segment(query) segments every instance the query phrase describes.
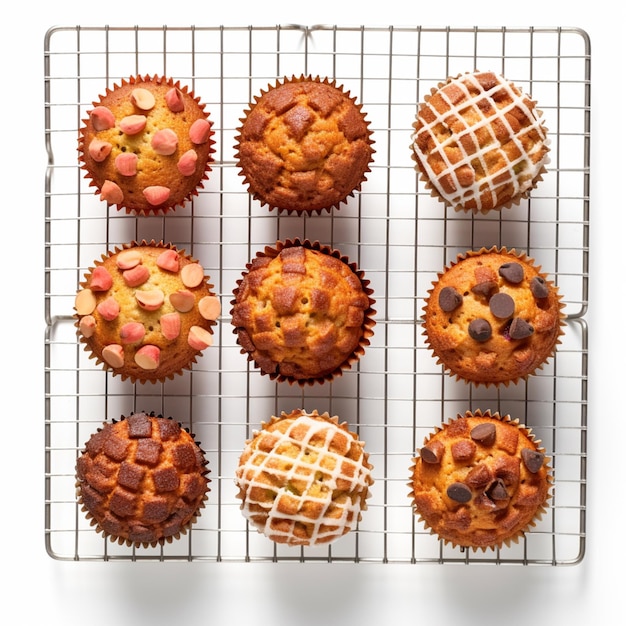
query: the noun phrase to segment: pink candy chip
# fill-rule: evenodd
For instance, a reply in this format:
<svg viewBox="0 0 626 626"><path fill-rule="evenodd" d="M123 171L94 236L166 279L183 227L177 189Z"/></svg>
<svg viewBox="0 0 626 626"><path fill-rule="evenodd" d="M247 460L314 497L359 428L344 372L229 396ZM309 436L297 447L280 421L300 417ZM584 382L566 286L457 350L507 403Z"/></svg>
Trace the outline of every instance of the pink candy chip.
<svg viewBox="0 0 626 626"><path fill-rule="evenodd" d="M135 135L144 130L147 120L146 116L142 115L130 115L122 119L119 124L120 128L125 134L130 135Z"/></svg>
<svg viewBox="0 0 626 626"><path fill-rule="evenodd" d="M112 150L112 144L108 142L97 139L93 139L90 143L88 149L89 154L94 161L98 162L102 162L108 157Z"/></svg>
<svg viewBox="0 0 626 626"><path fill-rule="evenodd" d="M117 156L115 160L115 165L118 172L123 176L128 176L128 177L136 175L137 171L137 167L138 159L137 155L130 153L122 153Z"/></svg>
<svg viewBox="0 0 626 626"><path fill-rule="evenodd" d="M119 186L115 183L109 180L107 180L103 183L100 194L100 199L105 202L109 205L114 204L121 204L124 198L123 192Z"/></svg>
<svg viewBox="0 0 626 626"><path fill-rule="evenodd" d="M112 277L108 270L103 266L98 266L94 268L91 276L90 287L93 291L108 291L112 287L113 281Z"/></svg>
<svg viewBox="0 0 626 626"><path fill-rule="evenodd" d="M111 344L104 347L102 353L102 357L106 363L110 366L114 368L118 368L124 366L124 354L123 347L118 344Z"/></svg>
<svg viewBox="0 0 626 626"><path fill-rule="evenodd" d="M183 99L182 94L178 88L172 88L166 93L165 97L166 103L171 112L182 112L184 109L184 103Z"/></svg>
<svg viewBox="0 0 626 626"><path fill-rule="evenodd" d="M180 173L184 176L189 176L193 175L196 169L197 162L198 156L195 150L190 149L181 156L177 164L178 169Z"/></svg>
<svg viewBox="0 0 626 626"><path fill-rule="evenodd" d="M163 251L158 257L156 261L158 267L164 270L172 272L178 272L179 268L179 256L176 250L170 249Z"/></svg>
<svg viewBox="0 0 626 626"><path fill-rule="evenodd" d="M167 128L156 131L151 140L151 146L159 155L168 156L173 154L176 152L178 145L178 138L176 134L173 130Z"/></svg>
<svg viewBox="0 0 626 626"><path fill-rule="evenodd" d="M168 199L171 193L169 188L164 186L150 186L145 188L143 192L146 199L151 205L156 206L165 203Z"/></svg>
<svg viewBox="0 0 626 626"><path fill-rule="evenodd" d="M160 319L160 325L162 334L167 340L171 340L175 339L179 336L181 328L181 319L179 313L174 312L162 315Z"/></svg>
<svg viewBox="0 0 626 626"><path fill-rule="evenodd" d="M98 131L107 130L115 126L115 118L112 112L106 107L101 105L95 107L90 114L90 119L95 130Z"/></svg>
<svg viewBox="0 0 626 626"><path fill-rule="evenodd" d="M189 331L188 340L189 345L196 350L201 351L212 345L213 341L213 337L211 333L202 327L196 326L192 326Z"/></svg>
<svg viewBox="0 0 626 626"><path fill-rule="evenodd" d="M189 132L189 137L192 142L197 145L202 144L207 142L210 136L211 128L211 124L205 119L197 119L191 126Z"/></svg>
<svg viewBox="0 0 626 626"><path fill-rule="evenodd" d="M160 350L157 346L151 345L144 345L135 353L135 361L142 369L149 370L153 370L158 368L160 360Z"/></svg>

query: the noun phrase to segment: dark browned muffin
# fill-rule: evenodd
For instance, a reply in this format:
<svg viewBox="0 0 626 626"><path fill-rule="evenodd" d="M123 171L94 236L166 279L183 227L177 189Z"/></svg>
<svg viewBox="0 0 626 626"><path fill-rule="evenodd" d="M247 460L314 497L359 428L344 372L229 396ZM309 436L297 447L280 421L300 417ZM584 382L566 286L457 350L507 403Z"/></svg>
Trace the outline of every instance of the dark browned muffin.
<svg viewBox="0 0 626 626"><path fill-rule="evenodd" d="M170 78L154 76L133 76L110 89L96 101L80 129L79 140L80 160L87 179L103 201L127 212L144 215L165 213L195 196L207 178L214 149L212 124L203 104L188 88Z"/></svg>
<svg viewBox="0 0 626 626"><path fill-rule="evenodd" d="M263 204L281 211L300 213L317 213L337 207L360 189L368 174L373 153L371 131L363 113L355 98L327 78L296 76L270 86L258 96L242 118L236 139L237 163L252 195Z"/></svg>
<svg viewBox="0 0 626 626"><path fill-rule="evenodd" d="M234 291L232 322L241 349L260 370L274 379L303 385L331 381L353 365L362 355L373 333L374 321L372 291L362 272L338 251L309 241L288 241L276 243L276 248L267 247L251 261Z"/></svg>
<svg viewBox="0 0 626 626"><path fill-rule="evenodd" d="M93 526L106 537L121 544L139 546L156 545L171 541L187 531L196 520L207 499L208 485L207 459L192 434L173 419L141 412L122 417L117 421L107 422L90 437L76 463L78 501Z"/></svg>

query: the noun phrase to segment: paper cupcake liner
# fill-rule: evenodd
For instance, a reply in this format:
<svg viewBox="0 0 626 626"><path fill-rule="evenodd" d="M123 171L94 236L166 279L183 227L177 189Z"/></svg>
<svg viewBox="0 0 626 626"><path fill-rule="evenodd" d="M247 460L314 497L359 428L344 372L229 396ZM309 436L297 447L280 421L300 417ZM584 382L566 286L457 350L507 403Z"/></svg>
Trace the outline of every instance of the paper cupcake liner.
<svg viewBox="0 0 626 626"><path fill-rule="evenodd" d="M494 246L490 248L483 247L478 250L470 250L457 256L456 260L448 264L442 271L438 272L437 278L432 284L432 288L428 290L423 309L424 313L424 330L422 334L426 341L426 347L430 350L438 365L442 365L446 373L457 380L479 387L506 386L527 380L530 376L535 375L555 356L557 348L561 343L561 338L564 333L566 315L563 311L565 305L562 301L562 295L554 283L535 261L524 252L501 247ZM517 261L534 269L548 287L552 296L556 301L553 306L558 309L557 316L554 341L549 352L539 358L533 358L531 363L524 368L520 364L520 373L513 375L502 374L500 379L483 372L482 378L479 374L470 375L468 371L456 366L452 362L452 354L448 355L444 349L438 349L429 334L425 319L435 290L444 275L466 259L488 253L494 253L507 255L511 261Z"/></svg>
<svg viewBox="0 0 626 626"><path fill-rule="evenodd" d="M106 529L105 514L91 512L83 498L83 490L87 488L87 480L80 477L79 460L77 464L76 475L76 498L78 506L92 529L109 542L136 548L145 548L168 544L178 540L188 532L197 522L208 500L210 490L209 485L211 481L208 477L210 472L206 455L195 435L181 423L171 417L165 417L154 412L144 412L148 417L175 422L178 426L190 436L196 448L196 458L200 455L202 468L198 473L206 482L204 494L197 500L195 512L183 519L176 531L162 535L150 541L131 540L127 522L125 522L126 528L124 533L116 533ZM87 442L81 456L87 453L87 447L105 428L127 419L127 416L121 416L119 420L114 419L101 425ZM153 522L147 521L142 524L148 529L158 529L159 525ZM115 463L109 459L109 464ZM172 514L176 508L172 507ZM90 489L95 489L92 485Z"/></svg>
<svg viewBox="0 0 626 626"><path fill-rule="evenodd" d="M333 208L338 209L359 191L367 178L373 158L373 134L362 108L344 87L337 85L336 81L318 76L294 76L277 81L260 92L245 111L238 127L235 146L237 165L252 197L270 210L288 214L309 215L330 212ZM281 89L303 83L315 83L329 86L336 90L343 100L350 102L350 110L339 120L338 131L349 145L340 152L349 152L353 163L339 162L340 156L332 154L331 148L313 159L315 166L291 163L292 155L284 157L278 148L268 148L261 136L262 114L255 115L270 98L278 116L290 111L291 105L277 96ZM307 112L303 106L303 111L285 123L285 130L299 142L313 136L307 148L308 152L320 150L319 145L324 140L315 138L318 129L308 126ZM325 113L334 106L329 97L314 103L311 109ZM282 172L281 176L267 182L268 171L274 176L277 172ZM319 186L322 175L325 181L320 192ZM325 127L319 134L326 132Z"/></svg>
<svg viewBox="0 0 626 626"><path fill-rule="evenodd" d="M261 425L245 443L235 475L242 514L256 531L276 543L291 546L319 545L332 543L356 528L367 508L367 499L371 496L370 488L374 482L371 463L363 441L335 416L313 410L295 409L289 413L283 412ZM289 468L285 468L282 463L285 459L289 461Z"/></svg>
<svg viewBox="0 0 626 626"><path fill-rule="evenodd" d="M453 536L458 529L454 528L447 530L441 527L443 515L453 509L442 510L435 516L421 511L416 499L414 480L418 466L422 461L418 451L409 468L411 479L407 484L410 490L408 494L414 514L430 534L447 545L463 550L480 551L495 550L514 545L536 526L547 512L548 504L552 497L553 481L553 470L551 466L551 459L541 445L541 440L536 438L531 428L508 415L478 409L473 411L466 411L464 415L460 414L439 426L435 427L431 433L424 438L424 447L431 443L438 434L451 427L459 418L484 418L498 420L506 424L514 425L520 430L521 436L528 440L534 450L543 456L542 466L535 471L542 473L542 480L546 480L542 488L541 502L521 520L508 528L494 517L490 527L501 531L500 537L486 543L479 533L484 531L484 525L478 528L478 534L468 532L462 539ZM507 506L518 510L518 506L512 502ZM454 464L460 465L461 461Z"/></svg>
<svg viewBox="0 0 626 626"><path fill-rule="evenodd" d="M546 167L550 162L549 154L551 141L548 130L545 125L542 111L536 107L537 102L525 94L521 94L528 98L533 108L532 112L544 136L542 143L545 149L542 165L531 180L525 180L521 189L509 199L505 201L498 200L493 207L466 206L471 196L465 201L452 202L446 198L434 182L416 153L415 137L419 129L419 123L417 116L412 125L414 131L413 140L410 145L411 157L415 164L414 167L419 176L419 179L431 196L447 207L453 208L456 212L478 214L490 214L494 212L509 209L520 204L522 200L528 198L533 190L537 188L547 171ZM426 96L420 106L426 105L434 95L451 82L462 77L480 73L481 72L468 72L449 77L432 88ZM513 85L516 89L520 89L504 77L496 74L503 81L503 85ZM511 163L511 169L515 165Z"/></svg>
<svg viewBox="0 0 626 626"><path fill-rule="evenodd" d="M82 120L78 142L79 162L84 173L84 178L89 181L89 187L109 205L127 213L141 216L152 215L164 215L184 205L198 195L209 175L214 152L214 130L205 106L189 87L169 77L163 76L136 75L121 80L92 103L93 108L88 111L88 117ZM208 122L207 135L200 143L192 141L187 130L182 138L179 136L176 149L172 156L166 155L159 157L165 160L172 159L171 164L172 181L170 187L170 196L164 200L155 196L156 190L165 184L161 179L152 182L146 180L144 185L130 181L137 181L137 175L128 177L117 175L115 180L106 179L105 173L98 171L97 162L89 156L89 146L85 144L88 138L96 138L99 131L93 132L89 126L91 113L96 108L106 104L110 97L122 89L137 88L145 88L146 83L153 83L180 91L183 99L191 102L198 107L201 118ZM129 130L128 143L141 160L141 151L151 150L147 140L143 140L143 131L133 132L132 136ZM197 157L196 168L189 174L182 174L177 163L184 153L193 150ZM135 116L144 112L150 121L150 110L144 110L140 107L136 107L126 116ZM115 193L110 192L105 185L111 185L111 181L121 189ZM147 187L153 187L155 193L143 195ZM118 128L123 117L116 119L114 128ZM128 191L123 198L118 197L124 190ZM152 133L158 130L167 130L165 129L151 128ZM147 197L153 198L148 202Z"/></svg>
<svg viewBox="0 0 626 626"><path fill-rule="evenodd" d="M147 329L142 339L122 338L122 328L115 318L108 323L116 324L105 331L115 337L100 346L94 332L85 330L86 318L93 317L97 307L102 304L108 290L89 289L95 274L110 259L126 251L154 248L176 252L185 265L198 264L196 259L171 243L142 240L127 243L110 250L88 268L76 297L74 318L79 339L90 359L107 372L133 383L162 383L191 369L205 349L212 345L215 326L219 315L219 301L214 293L209 276L205 274L197 285L188 289L193 293L199 289L205 293L200 300L195 300L192 309L199 309L195 317L196 324L186 321L186 310L178 314L181 318L179 334L165 339L160 336L156 338L163 343L157 368L142 368L136 358L139 351L149 345ZM158 316L162 308L171 314L182 310L178 305L171 307L170 293L163 292L163 306L155 311L152 307L144 310L145 321L148 326L163 328L162 320ZM122 293L119 299L130 298L136 299L142 288L141 283L136 290L118 278L120 290L127 289L127 294ZM104 354L104 347L111 349L116 346L124 363L111 364ZM200 302L204 297L214 305L210 317L205 317L199 308ZM128 322L141 325L142 321L135 315L129 317ZM119 303L119 316L125 313L123 303ZM82 295L87 295L88 304L81 304ZM192 344L191 333L200 338Z"/></svg>
<svg viewBox="0 0 626 626"><path fill-rule="evenodd" d="M302 387L331 382L348 370L363 356L373 334L376 312L373 308L375 301L372 297L373 291L369 286L369 280L365 279L364 274L358 267L339 251L328 246L306 240L292 240L278 241L274 247L267 246L264 250L256 253L256 258L246 265L246 269L233 292L234 298L231 302L231 310L233 329L242 354L246 354L248 359L261 373L278 382L286 382L291 385L296 384ZM265 347L257 346L246 325L246 321L241 320L238 310L247 278L251 271L263 263L269 263L285 249L293 247L301 247L328 255L344 263L361 285L362 292L367 299L367 306L363 306L363 320L360 326L361 330L358 342L349 355L331 369L318 374L301 374L294 361L279 361L272 357L272 353L280 350L285 346L276 344ZM301 352L306 356L311 354L308 349L302 348ZM301 354L298 360L306 358Z"/></svg>

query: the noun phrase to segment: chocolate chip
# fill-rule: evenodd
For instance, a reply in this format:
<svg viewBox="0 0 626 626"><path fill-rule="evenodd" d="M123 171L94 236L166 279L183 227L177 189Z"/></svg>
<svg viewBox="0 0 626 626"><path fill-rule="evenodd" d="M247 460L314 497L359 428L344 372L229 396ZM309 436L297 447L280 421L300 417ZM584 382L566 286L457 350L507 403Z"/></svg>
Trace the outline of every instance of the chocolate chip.
<svg viewBox="0 0 626 626"><path fill-rule="evenodd" d="M495 424L489 422L485 422L476 426L471 430L470 435L473 440L483 445L490 446L495 442L496 430Z"/></svg>
<svg viewBox="0 0 626 626"><path fill-rule="evenodd" d="M480 318L471 321L468 327L468 331L471 338L479 342L484 342L488 340L492 335L492 331L491 326L487 320Z"/></svg>
<svg viewBox="0 0 626 626"><path fill-rule="evenodd" d="M492 314L501 319L506 319L513 315L515 308L515 303L512 297L508 294L501 292L493 295L489 301L489 307Z"/></svg>
<svg viewBox="0 0 626 626"><path fill-rule="evenodd" d="M138 414L133 414L127 417L128 433L130 438L145 438L151 436L152 428L152 423L148 415L144 413L136 413Z"/></svg>
<svg viewBox="0 0 626 626"><path fill-rule="evenodd" d="M463 483L457 482L452 484L448 487L447 492L448 497L456 502L463 503L469 502L472 497L472 493L468 486Z"/></svg>
<svg viewBox="0 0 626 626"><path fill-rule="evenodd" d="M544 278L539 276L535 276L530 282L530 289L532 293L535 298L540 299L546 298L549 294L549 288Z"/></svg>
<svg viewBox="0 0 626 626"><path fill-rule="evenodd" d="M461 306L463 298L460 294L454 287L444 287L439 294L439 305L444 312L450 312Z"/></svg>
<svg viewBox="0 0 626 626"><path fill-rule="evenodd" d="M514 262L509 262L511 263L506 263L500 266L499 270L499 274L506 280L511 283L516 284L520 283L524 278L524 272L523 268L520 263Z"/></svg>
<svg viewBox="0 0 626 626"><path fill-rule="evenodd" d="M538 473L543 466L545 455L539 451L528 449L530 448L524 448L521 452L522 461L528 470L532 473Z"/></svg>
<svg viewBox="0 0 626 626"><path fill-rule="evenodd" d="M514 340L518 340L526 338L530 336L534 333L534 328L527 322L521 318L514 318L511 323L509 330L509 334L510 338Z"/></svg>
<svg viewBox="0 0 626 626"><path fill-rule="evenodd" d="M498 479L492 483L487 492L488 497L493 500L506 500L509 496L503 481L500 479Z"/></svg>
<svg viewBox="0 0 626 626"><path fill-rule="evenodd" d="M443 454L444 446L439 442L435 441L421 448L420 452L420 456L422 460L426 463L431 464L438 464L441 460Z"/></svg>
<svg viewBox="0 0 626 626"><path fill-rule="evenodd" d="M483 296L486 298L490 298L491 296L497 288L497 283L494 281L484 281L471 288L471 291L477 295Z"/></svg>

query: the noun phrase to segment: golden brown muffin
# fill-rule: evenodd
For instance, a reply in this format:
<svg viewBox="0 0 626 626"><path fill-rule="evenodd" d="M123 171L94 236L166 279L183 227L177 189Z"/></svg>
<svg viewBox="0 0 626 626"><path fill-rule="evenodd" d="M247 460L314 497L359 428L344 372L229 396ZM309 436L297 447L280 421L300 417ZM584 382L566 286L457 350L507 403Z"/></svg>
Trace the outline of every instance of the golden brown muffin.
<svg viewBox="0 0 626 626"><path fill-rule="evenodd" d="M185 86L166 77L133 76L110 89L96 101L80 129L79 138L79 154L85 176L103 201L129 213L146 214L164 213L197 195L208 175L214 146L212 125L203 103Z"/></svg>
<svg viewBox="0 0 626 626"><path fill-rule="evenodd" d="M271 209L275 208L281 211L312 214L337 208L359 189L366 178L373 155L371 132L360 105L355 104L357 99L328 79L294 76L267 88L250 106L241 120L235 147L238 166L252 196Z"/></svg>
<svg viewBox="0 0 626 626"><path fill-rule="evenodd" d="M196 520L208 497L207 461L202 450L189 432L173 419L141 412L106 423L91 436L77 461L77 492L79 504L96 530L112 541L133 546L153 546L170 542L186 532Z"/></svg>
<svg viewBox="0 0 626 626"><path fill-rule="evenodd" d="M563 333L564 317L560 295L557 289L531 258L514 250L493 248L467 252L440 273L428 295L424 309L424 334L434 355L450 374L476 385L492 385L515 383L536 372L553 355Z"/></svg>
<svg viewBox="0 0 626 626"><path fill-rule="evenodd" d="M363 353L373 333L374 319L372 292L362 272L337 251L321 246L318 242L296 241L277 242L276 248L267 247L248 264L234 291L232 322L242 352L265 374L276 380L302 385L330 381L352 365Z"/></svg>
<svg viewBox="0 0 626 626"><path fill-rule="evenodd" d="M373 482L370 464L362 442L350 431L345 423L340 424L337 417L295 409L289 414L283 413L262 426L247 442L236 470L236 482L243 515L259 531L275 542L294 546L325 544L336 540L355 528L367 506L365 501L369 496L369 487Z"/></svg>
<svg viewBox="0 0 626 626"><path fill-rule="evenodd" d="M545 451L529 429L507 415L467 411L465 415L458 415L426 438L411 467L410 497L416 513L430 531L446 543L465 548L476 549L498 548L516 541L544 515L551 488L551 472Z"/></svg>
<svg viewBox="0 0 626 626"><path fill-rule="evenodd" d="M144 241L140 243L134 242L109 252L88 271L75 298L76 324L81 342L85 343L85 349L104 369L131 381L152 382L162 381L190 368L202 351L213 343L213 328L220 313L220 304L200 263L171 244Z"/></svg>
<svg viewBox="0 0 626 626"><path fill-rule="evenodd" d="M485 213L518 204L541 180L548 162L549 140L541 115L534 101L511 82L492 72L480 72L476 71L451 78L435 87L419 106L412 139L412 153L416 166L432 195L456 210L477 213Z"/></svg>

